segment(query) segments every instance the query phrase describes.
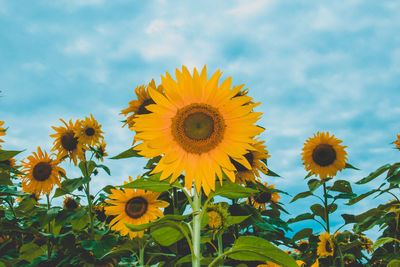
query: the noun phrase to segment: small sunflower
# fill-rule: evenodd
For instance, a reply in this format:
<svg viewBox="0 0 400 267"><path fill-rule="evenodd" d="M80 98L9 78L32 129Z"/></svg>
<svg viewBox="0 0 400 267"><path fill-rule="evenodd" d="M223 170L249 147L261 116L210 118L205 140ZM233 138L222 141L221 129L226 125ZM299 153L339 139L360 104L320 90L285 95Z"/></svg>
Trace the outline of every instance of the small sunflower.
<svg viewBox="0 0 400 267"><path fill-rule="evenodd" d="M68 210L74 210L79 207L79 205L77 201L72 197L67 196L64 198L63 205L63 209Z"/></svg>
<svg viewBox="0 0 400 267"><path fill-rule="evenodd" d="M238 162L231 159L231 162L235 167L237 171L235 172L236 176L235 183L246 184L247 182L251 182L255 183L255 177L260 177L259 170L264 174L268 174L268 170L266 165L263 161L270 157L267 150L265 145L263 145L264 141L260 142L261 141L256 140L253 146L256 150L249 150L244 156L250 165L252 169L248 169Z"/></svg>
<svg viewBox="0 0 400 267"><path fill-rule="evenodd" d="M163 180L168 178L172 184L184 171L185 175L185 187L191 191L194 182L195 188L198 194L202 188L207 196L215 187L216 176L222 184L223 172L233 183L235 179L235 168L230 159L234 160L251 170L250 164L244 156L250 150L255 150L252 144L253 138L264 130L255 124L262 113L252 111L257 104L242 105L253 98L246 96L234 97L243 87L243 85L231 87L232 81L231 76L219 85L219 79L222 74L219 70L208 80L205 66L200 74L194 68L193 77L184 65L181 71L177 69L175 73L176 81L167 73L161 77L164 95L149 87L149 93L155 103L146 107L151 113L137 116L132 127L137 133L135 139L143 142L135 147L139 153L147 158L162 156L152 173L162 173L160 179Z"/></svg>
<svg viewBox="0 0 400 267"><path fill-rule="evenodd" d="M134 118L139 115L152 113L146 107L151 104L156 104L152 98L149 93L149 88L156 90L160 93L163 93L163 87L160 85L157 87L153 78L152 80L147 86L143 85L139 86L135 89L135 93L138 100L133 100L129 102L129 107L123 110L119 113L127 117L126 122L123 127L127 124L130 129L134 124ZM132 114L128 116L129 113L134 113Z"/></svg>
<svg viewBox="0 0 400 267"><path fill-rule="evenodd" d="M6 130L2 127L4 123L4 121L0 121L0 136L2 136L6 135ZM3 142L5 141L1 139L0 138L0 143ZM0 149L2 148L1 143L0 145Z"/></svg>
<svg viewBox="0 0 400 267"><path fill-rule="evenodd" d="M333 256L334 252L334 245L330 235L328 232L324 232L319 236L320 242L318 243L317 254L320 257L324 257Z"/></svg>
<svg viewBox="0 0 400 267"><path fill-rule="evenodd" d="M397 139L398 140L394 141L394 143L396 147L396 148L400 150L400 134L397 134Z"/></svg>
<svg viewBox="0 0 400 267"><path fill-rule="evenodd" d="M57 157L60 161L68 157L74 162L74 165L77 165L77 159L84 160L84 155L83 146L81 142L79 142L74 130L76 128L77 122L73 124L71 119L68 125L63 119L59 119L64 123L66 127L61 126L61 127L52 127L57 133L51 135L49 136L55 138L53 144L54 146L51 151L58 151Z"/></svg>
<svg viewBox="0 0 400 267"><path fill-rule="evenodd" d="M347 153L345 150L346 146L339 145L342 143L342 140L335 138L334 135L330 135L329 132L325 133L317 132L314 136L306 141L302 150L302 160L306 170L311 172L314 175L318 175L320 179L324 179L335 176L337 172L345 168L346 164L347 156L346 158Z"/></svg>
<svg viewBox="0 0 400 267"><path fill-rule="evenodd" d="M46 151L44 154L39 146L37 152L33 152L33 155L27 157L26 161L21 161L22 165L22 171L25 175L22 176L22 190L28 193L32 193L39 197L43 193L50 194L55 184L56 185L61 186L60 182L61 176L60 172L65 173L64 169L58 166L59 162L58 160L54 160L50 158Z"/></svg>
<svg viewBox="0 0 400 267"><path fill-rule="evenodd" d="M310 248L310 244L309 241L303 240L302 240L297 244L297 248L295 248L295 253L297 253L301 254L308 250Z"/></svg>
<svg viewBox="0 0 400 267"><path fill-rule="evenodd" d="M112 230L120 231L121 236L129 235L131 239L137 236L139 237L143 237L144 231L135 232L128 229L125 224L139 225L148 223L153 221L160 217L164 216L160 208L164 208L168 206L167 202L161 200L157 200L160 194L159 192L154 192L127 188L123 190L117 189L110 189L112 193L108 196L111 200L104 200L112 206L106 206L105 211L106 215L113 215L117 216L110 223ZM131 176L128 180L132 181Z"/></svg>
<svg viewBox="0 0 400 267"><path fill-rule="evenodd" d="M279 193L268 190L269 189L275 190L275 186L273 185L269 185L269 187L267 183L264 183L264 186L268 189L261 192L260 192L254 196L250 197L247 203L253 205L256 209L261 208L262 210L266 210L266 204L272 202L277 203L280 198Z"/></svg>
<svg viewBox="0 0 400 267"><path fill-rule="evenodd" d="M109 155L108 154L107 152L106 154L106 142L105 144L104 140L101 140L100 142L95 149L96 149L95 158L103 162L103 158Z"/></svg>
<svg viewBox="0 0 400 267"><path fill-rule="evenodd" d="M359 240L360 240L362 244L361 246L362 250L366 251L370 254L374 252L374 251L373 247L372 249L373 241L371 240L367 237L363 235L361 235L359 236Z"/></svg>
<svg viewBox="0 0 400 267"><path fill-rule="evenodd" d="M228 210L223 207L221 203L216 203L218 204L212 204L207 207L207 214L209 218L208 225L207 223L208 228L212 231L218 231L223 229L226 225L227 219L229 215Z"/></svg>
<svg viewBox="0 0 400 267"><path fill-rule="evenodd" d="M102 135L101 127L98 123L94 118L92 114L90 114L90 118L85 116L85 120L80 120L76 123L75 128L75 137L78 138L78 142L85 146L94 146L99 144L100 140L104 139Z"/></svg>
<svg viewBox="0 0 400 267"><path fill-rule="evenodd" d="M16 165L15 161L16 162L14 158L9 158L9 159L2 161L0 161L0 173L1 172L2 172L1 168L2 169L1 165L3 165L5 168L5 170L10 170L8 169L15 167Z"/></svg>

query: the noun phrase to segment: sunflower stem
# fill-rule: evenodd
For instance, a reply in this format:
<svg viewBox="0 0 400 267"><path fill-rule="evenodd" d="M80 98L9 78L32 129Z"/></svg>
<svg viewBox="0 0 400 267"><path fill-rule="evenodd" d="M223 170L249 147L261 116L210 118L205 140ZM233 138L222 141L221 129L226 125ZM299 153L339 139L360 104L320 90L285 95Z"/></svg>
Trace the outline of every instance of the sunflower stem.
<svg viewBox="0 0 400 267"><path fill-rule="evenodd" d="M222 255L223 253L223 246L222 237L222 233L219 233L218 236L218 256Z"/></svg>
<svg viewBox="0 0 400 267"><path fill-rule="evenodd" d="M48 239L47 244L47 248L48 252L47 254L48 260L50 260L52 252L51 242L50 239ZM47 208L49 211L51 206L50 201L49 194L46 194L47 202ZM48 233L51 233L52 232L51 221L49 221L48 224Z"/></svg>
<svg viewBox="0 0 400 267"><path fill-rule="evenodd" d="M90 223L90 240L94 240L94 223L92 207L93 204L92 201L90 194L90 186L89 188L90 181L86 183L86 194L88 202L89 209ZM85 176L89 178L90 178L88 171L87 161L85 161Z"/></svg>
<svg viewBox="0 0 400 267"><path fill-rule="evenodd" d="M200 267L201 254L200 245L200 241L201 237L200 233L201 227L201 216L200 212L201 208L201 192L199 195L196 190L195 188L195 190L193 200L193 210L194 214L193 219L193 228L192 245L193 243L192 266L195 267Z"/></svg>
<svg viewBox="0 0 400 267"><path fill-rule="evenodd" d="M326 181L323 182L324 198L325 213L326 225L326 229L329 234L330 232L329 215L328 206L327 192L326 185Z"/></svg>
<svg viewBox="0 0 400 267"><path fill-rule="evenodd" d="M145 246L142 241L141 239L139 242L140 246L139 244L140 248L139 246L139 255L138 259L139 263L140 266L144 266L144 254Z"/></svg>

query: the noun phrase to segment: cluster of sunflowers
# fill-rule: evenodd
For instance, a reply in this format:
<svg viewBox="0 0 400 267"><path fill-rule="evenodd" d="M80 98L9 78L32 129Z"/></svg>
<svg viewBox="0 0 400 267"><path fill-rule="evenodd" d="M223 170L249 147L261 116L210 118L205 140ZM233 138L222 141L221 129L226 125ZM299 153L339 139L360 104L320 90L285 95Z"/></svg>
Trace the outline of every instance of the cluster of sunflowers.
<svg viewBox="0 0 400 267"><path fill-rule="evenodd" d="M357 169L348 163L347 154L341 140L327 132L318 132L306 141L301 153L307 176L308 190L295 195L291 202L314 196L320 203L311 203L310 210L285 221L281 217L282 213L288 214L279 198L285 192L266 181L262 174L271 177L280 176L267 167L268 152L259 135L265 130L256 124L262 114L254 110L260 103L254 102L243 85L232 86L231 76L220 83L221 72L217 71L208 79L205 66L200 72L184 68L175 71L175 79L168 73L161 77L161 83L158 87L154 80L135 89L136 97L121 113L127 117L123 124L134 132L133 142L128 149L110 159L128 160L135 156L148 158L144 173L119 185L108 185L95 194L90 191L90 183L101 170L111 176L109 168L101 163L107 155L101 125L91 116L75 122L61 120L65 126L54 127L52 155L39 148L18 165L15 158L21 151L3 150L0 143L0 266L178 266L383 266L400 263L399 236L400 201L394 192L400 185L400 163L386 164L355 184L365 184L387 173L384 183L377 189L358 195L353 192L350 182L333 178L343 169ZM375 207L359 215L342 214L345 223L333 231L329 216L337 210L339 201L350 206L373 194L392 194L396 200ZM322 232L313 232L316 227L302 229L293 234L289 225L306 220L316 223ZM61 164L70 164L80 169L81 177L70 179ZM374 244L364 233L375 226L381 226L382 234ZM63 207L52 206L52 199L64 196ZM0 137L7 133L0 121ZM395 144L400 150L400 134ZM44 194L47 202L40 201Z"/></svg>

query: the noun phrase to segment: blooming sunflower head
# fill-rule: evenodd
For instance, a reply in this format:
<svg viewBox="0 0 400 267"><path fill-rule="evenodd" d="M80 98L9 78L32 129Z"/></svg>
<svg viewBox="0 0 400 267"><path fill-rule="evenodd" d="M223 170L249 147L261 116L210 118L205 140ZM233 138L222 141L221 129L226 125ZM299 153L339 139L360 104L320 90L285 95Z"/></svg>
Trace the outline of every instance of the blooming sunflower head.
<svg viewBox="0 0 400 267"><path fill-rule="evenodd" d="M229 214L228 210L227 209L223 207L222 203L218 203L216 204L212 204L207 207L207 214L209 219L207 224L208 228L212 231L219 231L223 229L227 226L227 221Z"/></svg>
<svg viewBox="0 0 400 267"><path fill-rule="evenodd" d="M256 208L259 209L266 210L266 205L269 203L274 202L272 203L277 203L280 198L280 197L279 193L275 191L275 186L273 185L268 185L268 183L264 183L264 188L258 193L256 195L249 198L248 203L252 205Z"/></svg>
<svg viewBox="0 0 400 267"><path fill-rule="evenodd" d="M265 162L268 157L269 157L268 152L265 145L263 145L264 141L256 141L252 144L255 150L249 150L244 156L250 165L252 169L248 169L244 166L235 160L231 159L231 163L235 166L236 170L235 175L236 173L236 183L245 184L248 182L255 182L256 177L260 177L259 171L265 174L269 173Z"/></svg>
<svg viewBox="0 0 400 267"><path fill-rule="evenodd" d="M168 206L167 202L157 199L161 193L127 188L123 190L119 189L111 189L111 193L108 197L111 199L105 201L111 205L105 207L105 214L116 216L110 223L112 230L120 231L120 234L124 236L129 234L130 238L138 237L142 237L144 233L143 231L135 232L128 229L125 224L139 225L148 223L153 221L160 217L164 216L160 208L164 208Z"/></svg>
<svg viewBox="0 0 400 267"><path fill-rule="evenodd" d="M320 242L318 243L317 254L320 257L324 257L333 256L334 252L334 245L330 235L328 232L323 232L319 237Z"/></svg>
<svg viewBox="0 0 400 267"><path fill-rule="evenodd" d="M310 244L309 241L303 240L302 240L297 244L297 248L295 250L296 253L300 253L301 254L305 252L310 248Z"/></svg>
<svg viewBox="0 0 400 267"><path fill-rule="evenodd" d="M68 210L74 210L79 207L79 205L77 201L72 197L67 196L64 198L63 205L63 209Z"/></svg>
<svg viewBox="0 0 400 267"><path fill-rule="evenodd" d="M394 141L394 143L396 147L396 148L400 150L400 134L397 134L397 139L398 140Z"/></svg>
<svg viewBox="0 0 400 267"><path fill-rule="evenodd" d="M84 155L83 144L79 142L76 136L75 129L78 122L72 123L71 119L68 125L64 120L60 119L65 125L60 127L51 127L57 132L49 136L55 138L53 145L54 145L51 151L58 151L57 156L60 161L68 157L69 157L71 162L72 160L76 166L78 158L82 160L84 159Z"/></svg>
<svg viewBox="0 0 400 267"><path fill-rule="evenodd" d="M44 154L39 146L37 152L33 152L33 154L22 161L22 172L25 174L21 177L22 183L22 190L28 193L32 193L39 197L43 193L49 194L55 185L61 186L60 181L61 177L61 173L65 173L64 169L58 166L59 162L58 160L51 159L46 151Z"/></svg>
<svg viewBox="0 0 400 267"><path fill-rule="evenodd" d="M2 126L4 125L4 121L0 121L0 136L4 136L6 133L6 128L5 130ZM5 141L1 139L0 138L0 143L3 142ZM2 148L1 143L0 145L0 149Z"/></svg>
<svg viewBox="0 0 400 267"><path fill-rule="evenodd" d="M169 178L172 183L185 171L185 187L190 191L194 180L195 187L198 193L202 187L207 196L210 191L215 189L215 180L217 176L222 183L223 173L234 183L236 167L231 163L230 159L237 161L248 169L252 169L244 155L250 150L255 150L252 144L253 138L264 130L255 125L261 114L252 111L257 104L242 105L253 98L246 96L233 97L243 88L243 85L231 87L232 81L230 77L219 85L219 79L222 73L218 71L208 80L205 66L199 75L196 69L190 74L187 68L183 66L182 71L176 70L176 81L167 73L161 77L164 95L150 87L148 91L155 104L146 107L151 113L135 117L132 129L137 132L135 139L143 142L134 148L147 158L162 156L153 173L162 172L161 179Z"/></svg>
<svg viewBox="0 0 400 267"><path fill-rule="evenodd" d="M90 114L90 118L85 116L85 120L78 120L76 124L75 125L74 134L75 132L75 137L78 138L78 142L85 146L93 146L98 145L103 138L102 133L103 135L103 131L101 130L101 126L95 119L92 114Z"/></svg>
<svg viewBox="0 0 400 267"><path fill-rule="evenodd" d="M345 168L346 164L347 156L346 158L347 153L345 150L346 146L339 145L342 143L342 140L335 138L334 135L330 135L329 132L324 133L317 132L314 136L306 141L302 150L302 160L306 170L311 172L313 175L317 175L322 179L335 176L337 172Z"/></svg>

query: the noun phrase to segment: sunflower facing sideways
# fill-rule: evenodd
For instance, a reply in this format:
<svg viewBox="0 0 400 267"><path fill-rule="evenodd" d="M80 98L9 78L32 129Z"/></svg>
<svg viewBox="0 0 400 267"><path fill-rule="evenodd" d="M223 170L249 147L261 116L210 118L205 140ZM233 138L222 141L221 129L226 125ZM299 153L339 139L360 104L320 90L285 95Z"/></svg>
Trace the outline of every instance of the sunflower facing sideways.
<svg viewBox="0 0 400 267"><path fill-rule="evenodd" d="M74 165L77 165L77 159L83 159L84 156L82 143L78 141L78 139L75 135L75 130L77 122L73 124L71 119L68 125L63 119L59 119L64 123L66 127L61 126L61 127L51 127L57 132L49 136L55 138L54 143L53 141L54 146L51 151L58 151L57 155L58 159L62 160L68 157L74 162Z"/></svg>
<svg viewBox="0 0 400 267"><path fill-rule="evenodd" d="M64 169L58 166L59 162L60 161L51 159L47 152L43 153L40 147L38 147L37 152L33 152L33 155L29 156L21 162L22 164L22 171L25 175L21 176L22 184L21 182L23 192L36 194L34 195L39 196L43 193L50 194L55 184L56 185L61 186L60 181L61 177L61 173L65 173Z"/></svg>
<svg viewBox="0 0 400 267"><path fill-rule="evenodd" d="M320 257L324 257L333 256L334 252L334 245L331 237L329 233L327 232L323 232L319 237L320 242L318 243L317 254Z"/></svg>
<svg viewBox="0 0 400 267"><path fill-rule="evenodd" d="M277 203L280 198L278 192L273 192L266 190L262 190L262 191L258 193L254 196L250 197L247 203L252 205L256 208L258 209L259 208L263 210L266 210L266 204L270 203L272 202ZM275 189L275 185L269 185L265 182L264 185L267 189Z"/></svg>
<svg viewBox="0 0 400 267"><path fill-rule="evenodd" d="M262 113L252 111L257 104L242 105L249 102L252 98L248 96L236 96L245 85L231 87L232 81L231 76L219 85L220 71L215 72L208 80L205 66L199 74L195 68L192 76L184 65L181 71L177 69L175 73L176 81L167 73L161 77L164 94L149 87L149 94L155 103L145 107L152 113L139 115L135 118L132 128L137 132L135 139L143 142L135 147L141 155L150 158L162 155L161 159L152 173L162 172L160 179L164 180L170 177L170 183L174 182L180 174L185 173L185 187L190 191L194 182L198 194L202 187L206 195L215 188L216 176L222 182L223 172L234 183L236 167L230 162L230 158L241 164L248 169L252 168L244 155L255 148L251 145L254 137L261 133L263 129L255 125Z"/></svg>
<svg viewBox="0 0 400 267"><path fill-rule="evenodd" d="M90 114L90 118L85 116L85 120L78 120L75 126L75 137L78 138L78 142L86 146L94 146L99 144L101 140L105 138L102 135L101 127L98 123L94 118L92 114Z"/></svg>
<svg viewBox="0 0 400 267"><path fill-rule="evenodd" d="M135 225L145 224L164 216L160 208L164 208L170 205L166 202L161 200L157 200L160 194L159 192L155 192L125 188L124 190L116 189L111 189L111 194L107 196L111 199L105 201L112 205L104 207L106 215L112 215L116 216L110 223L112 230L119 231L122 236L129 235L132 240L135 236L143 237L144 231L131 231L126 227L125 223ZM131 176L128 180L132 181Z"/></svg>
<svg viewBox="0 0 400 267"><path fill-rule="evenodd" d="M6 133L5 129L1 126L4 124L4 121L0 121L0 136L4 136ZM2 147L1 142L4 142L4 140L0 139L0 150Z"/></svg>
<svg viewBox="0 0 400 267"><path fill-rule="evenodd" d="M394 141L394 143L396 147L396 148L400 150L400 134L397 134L397 139L398 140Z"/></svg>
<svg viewBox="0 0 400 267"><path fill-rule="evenodd" d="M313 137L308 139L305 143L303 149L302 156L302 160L306 170L310 172L314 175L319 176L323 180L329 177L334 177L338 171L340 171L345 168L346 164L347 156L346 158L347 153L345 150L346 146L339 145L342 143L342 140L335 138L334 135L330 135L329 132L325 133L316 132Z"/></svg>

